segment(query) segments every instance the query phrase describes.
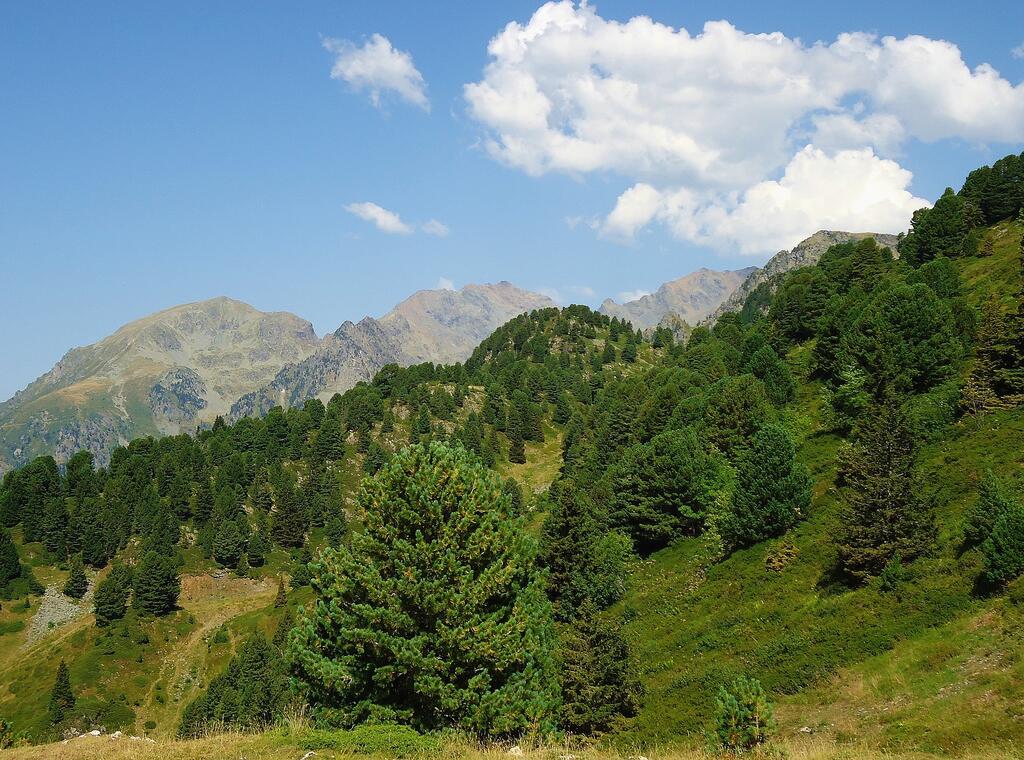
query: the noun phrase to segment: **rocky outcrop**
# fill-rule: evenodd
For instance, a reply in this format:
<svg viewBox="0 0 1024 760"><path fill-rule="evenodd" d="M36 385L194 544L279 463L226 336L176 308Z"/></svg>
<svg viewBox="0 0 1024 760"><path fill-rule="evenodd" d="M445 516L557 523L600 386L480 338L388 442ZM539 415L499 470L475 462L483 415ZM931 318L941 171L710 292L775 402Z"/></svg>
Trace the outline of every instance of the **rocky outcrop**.
<svg viewBox="0 0 1024 760"><path fill-rule="evenodd" d="M742 309L747 297L759 286L765 283L777 281L784 274L795 269L816 264L827 250L834 245L870 237L875 239L878 244L889 248L896 254L898 236L889 234L864 232L856 233L821 230L802 241L792 249L778 252L761 268L755 268L707 317L707 324L713 324L722 314Z"/></svg>
<svg viewBox="0 0 1024 760"><path fill-rule="evenodd" d="M546 296L519 289L506 281L495 284L468 285L460 290L424 290L416 293L379 319L367 317L357 323L347 322L325 338L314 353L302 361L283 368L270 383L238 399L231 409L230 418L264 414L275 405L296 406L315 396L327 401L334 393L341 393L363 380L369 380L385 364L409 365L423 362L450 363L465 360L482 340L514 316L534 309L555 306Z"/></svg>
<svg viewBox="0 0 1024 760"><path fill-rule="evenodd" d="M666 316L671 315L691 325L695 325L715 310L756 268L750 268L732 271L719 271L703 268L660 286L656 292L622 304L606 298L599 310L604 314L631 322L635 328L648 329L656 327Z"/></svg>

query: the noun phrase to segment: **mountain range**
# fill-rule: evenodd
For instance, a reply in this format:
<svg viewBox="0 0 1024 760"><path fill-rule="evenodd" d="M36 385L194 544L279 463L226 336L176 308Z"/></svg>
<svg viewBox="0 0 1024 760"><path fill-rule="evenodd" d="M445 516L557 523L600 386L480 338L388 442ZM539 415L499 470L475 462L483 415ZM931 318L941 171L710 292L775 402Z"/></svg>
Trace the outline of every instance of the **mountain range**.
<svg viewBox="0 0 1024 760"><path fill-rule="evenodd" d="M102 464L116 446L140 436L190 432L221 415L229 419L263 414L275 405L292 406L318 396L324 401L371 377L385 364L450 363L465 360L477 344L510 318L533 309L556 306L549 297L505 283L470 285L457 289L420 290L379 318L367 316L357 322L348 321L320 339L308 321L286 312L262 312L247 304L224 297L174 307L131 322L97 343L70 350L52 369L0 405L0 473L37 455L51 453L61 462L80 449L90 449ZM755 288L794 268L814 264L831 244L872 235L882 244L895 248L895 235L820 231L790 250L778 253L762 268L719 271L703 268L660 286L655 292L621 304L606 298L599 310L648 331L661 324L683 338L692 326L738 308Z"/></svg>

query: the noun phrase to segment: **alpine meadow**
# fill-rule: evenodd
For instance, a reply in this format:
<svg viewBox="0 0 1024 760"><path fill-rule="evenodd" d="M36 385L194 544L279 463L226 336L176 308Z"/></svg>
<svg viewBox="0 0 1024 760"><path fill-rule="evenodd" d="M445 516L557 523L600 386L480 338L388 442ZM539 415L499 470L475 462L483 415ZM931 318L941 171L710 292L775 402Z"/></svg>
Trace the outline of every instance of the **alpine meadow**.
<svg viewBox="0 0 1024 760"><path fill-rule="evenodd" d="M958 11L938 10L931 26L907 9L776 9L692 7L561 1L530 9L314 3L304 8L9 7L0 42L31 72L8 82L17 114L0 134L18 190L0 188L0 249L5 250L9 399L0 405L0 760L287 759L608 760L1024 758L1024 90L1024 44L1003 55L993 40L1024 33L1024 13L1011 2L973 32ZM46 29L83 63L80 94L45 67L34 41ZM33 357L80 342L48 371ZM67 96L68 120L46 117ZM276 306L266 312L222 292ZM361 197L391 198L400 213Z"/></svg>

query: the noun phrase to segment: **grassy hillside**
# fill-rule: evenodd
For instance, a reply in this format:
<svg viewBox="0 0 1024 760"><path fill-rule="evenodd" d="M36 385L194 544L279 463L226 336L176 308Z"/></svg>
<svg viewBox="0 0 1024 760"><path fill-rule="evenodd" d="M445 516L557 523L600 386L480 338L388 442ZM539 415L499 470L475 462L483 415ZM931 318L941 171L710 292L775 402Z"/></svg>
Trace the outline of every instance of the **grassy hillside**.
<svg viewBox="0 0 1024 760"><path fill-rule="evenodd" d="M852 591L831 578L835 559L831 538L839 527L835 457L843 439L822 429L819 383L803 382L791 411L793 429L801 431L799 458L811 468L815 483L810 517L784 536L740 551L721 562L709 564L703 539L684 539L639 565L626 595L613 612L622 619L639 656L649 690L643 711L615 742L662 742L706 726L709 704L719 684L740 673L754 674L779 698L780 729L785 736L806 727L840 742L868 737L879 746L958 752L977 742L1024 742L1024 663L1021 658L1024 587L1020 580L1007 596L987 597L976 592L980 563L977 551L961 553L959 546L964 512L976 501L980 477L988 470L1012 476L1024 471L1024 415L1018 410L965 418L925 445L920 463L938 509L939 543L931 555L912 566L894 589L876 582ZM1007 300L1016 287L1022 224L1002 223L988 232L995 243L993 256L957 261L968 295L976 305L993 293ZM803 360L799 349L788 357L798 371Z"/></svg>

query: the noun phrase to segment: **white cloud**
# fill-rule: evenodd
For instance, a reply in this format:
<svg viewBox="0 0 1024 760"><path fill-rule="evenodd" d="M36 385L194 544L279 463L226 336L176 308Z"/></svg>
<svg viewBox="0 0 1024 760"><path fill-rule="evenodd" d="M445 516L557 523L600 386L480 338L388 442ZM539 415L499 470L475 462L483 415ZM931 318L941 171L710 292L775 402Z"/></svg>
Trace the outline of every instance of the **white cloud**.
<svg viewBox="0 0 1024 760"><path fill-rule="evenodd" d="M889 228L906 229L913 200L906 189L910 178L892 161L910 140L935 141L953 137L976 142L1024 142L1024 82L1014 85L986 63L970 69L956 44L919 36L883 37L857 32L841 34L833 41L808 44L780 33L750 34L725 21L710 21L696 34L639 16L623 22L603 19L592 5L567 1L546 3L525 23L511 22L488 43L489 60L479 80L463 87L469 113L484 128L484 147L494 159L531 175L612 173L625 179L628 188L600 227L602 234L627 239L655 219L669 224L679 237L721 242L742 240L746 251L773 245L789 230L801 229L808 214L823 214L815 229L841 218L860 230L882 223ZM794 208L768 220L760 243L756 231L741 231L728 221L758 217L756 209L783 199ZM847 178L867 179L869 188L839 188L837 178L811 179L793 172L814 169L847 171ZM808 193L828 190L829 208Z"/></svg>
<svg viewBox="0 0 1024 760"><path fill-rule="evenodd" d="M1011 54L1013 58L1018 59L1024 59L1024 42L1011 50Z"/></svg>
<svg viewBox="0 0 1024 760"><path fill-rule="evenodd" d="M455 289L453 281L450 279L443 277L439 277L436 285L436 289L453 291Z"/></svg>
<svg viewBox="0 0 1024 760"><path fill-rule="evenodd" d="M526 24L511 22L487 46L491 58L480 81L464 86L470 112L488 131L487 150L499 160L530 173L614 170L634 178L669 178L695 185L728 188L752 184L789 161L795 137L806 144L806 121L816 118L833 134L838 124L821 119L829 115L846 116L845 131L855 127L861 138L889 143L910 136L932 141L944 137L1013 142L1024 140L1024 83L1014 86L986 63L969 70L955 44L919 36L900 39L858 33L842 34L833 42L808 45L779 33L749 35L725 21L709 21L696 36L641 16L622 22L602 19L593 6L566 1L545 3Z"/></svg>
<svg viewBox="0 0 1024 760"><path fill-rule="evenodd" d="M650 291L639 289L634 290L629 290L618 293L617 297L617 301L622 304L637 300L645 296L650 295Z"/></svg>
<svg viewBox="0 0 1024 760"><path fill-rule="evenodd" d="M606 229L629 235L637 229L613 223L620 215L620 206L635 207L637 194L643 197L643 219L663 222L677 238L754 255L772 252L791 246L819 229L836 229L894 233L904 230L913 211L930 204L908 192L911 174L893 161L880 158L870 149L840 151L833 156L818 148L807 146L794 157L779 180L768 180L755 184L740 195L697 195L684 187L658 192L649 186L635 186L623 193L606 223Z"/></svg>
<svg viewBox="0 0 1024 760"><path fill-rule="evenodd" d="M426 84L422 75L414 65L412 57L408 52L396 50L387 38L379 34L373 34L369 40L360 46L348 40L327 38L322 45L336 57L331 70L331 78L344 81L357 91L368 90L372 103L379 108L383 92L392 92L407 102L429 111L430 104L426 94Z"/></svg>
<svg viewBox="0 0 1024 760"><path fill-rule="evenodd" d="M422 231L430 235L438 237L446 237L449 233L449 229L446 225L435 219L432 219L421 225Z"/></svg>
<svg viewBox="0 0 1024 760"><path fill-rule="evenodd" d="M372 223L381 231L391 234L400 234L407 235L414 231L409 225L402 221L399 215L371 202L359 202L346 205L345 210L362 219Z"/></svg>

